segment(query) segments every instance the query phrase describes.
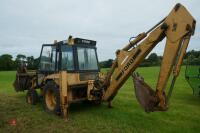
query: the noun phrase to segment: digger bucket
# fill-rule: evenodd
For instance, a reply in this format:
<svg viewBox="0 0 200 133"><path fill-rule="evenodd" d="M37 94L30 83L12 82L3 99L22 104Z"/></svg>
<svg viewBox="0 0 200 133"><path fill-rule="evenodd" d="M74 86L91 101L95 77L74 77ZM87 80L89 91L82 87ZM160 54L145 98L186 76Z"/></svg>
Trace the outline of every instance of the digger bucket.
<svg viewBox="0 0 200 133"><path fill-rule="evenodd" d="M140 104L144 109L147 112L152 112L156 110L156 108L158 105L159 104L158 99L156 96L156 92L147 84L145 83L143 78L137 73L134 73L132 74L134 85L136 98Z"/></svg>

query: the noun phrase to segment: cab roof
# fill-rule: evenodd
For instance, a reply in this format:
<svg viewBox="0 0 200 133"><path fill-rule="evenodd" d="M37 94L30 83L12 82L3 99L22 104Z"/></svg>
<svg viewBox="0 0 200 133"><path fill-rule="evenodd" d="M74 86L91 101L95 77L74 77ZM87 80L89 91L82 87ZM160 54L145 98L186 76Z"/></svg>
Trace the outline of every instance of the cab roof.
<svg viewBox="0 0 200 133"><path fill-rule="evenodd" d="M58 44L75 45L85 45L92 46L96 46L96 41L87 39L79 38L75 38L69 37L68 40L65 40L57 42L55 39L54 43L55 45Z"/></svg>

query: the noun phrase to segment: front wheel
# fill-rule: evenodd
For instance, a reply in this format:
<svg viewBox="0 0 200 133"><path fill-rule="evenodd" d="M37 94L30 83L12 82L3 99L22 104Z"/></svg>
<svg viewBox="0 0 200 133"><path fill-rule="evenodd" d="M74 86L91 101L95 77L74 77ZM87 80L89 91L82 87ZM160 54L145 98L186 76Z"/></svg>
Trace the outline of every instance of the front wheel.
<svg viewBox="0 0 200 133"><path fill-rule="evenodd" d="M59 115L61 111L60 104L60 94L58 86L52 81L49 81L44 87L44 94L43 99L44 103L44 107L46 111L57 114L58 115Z"/></svg>

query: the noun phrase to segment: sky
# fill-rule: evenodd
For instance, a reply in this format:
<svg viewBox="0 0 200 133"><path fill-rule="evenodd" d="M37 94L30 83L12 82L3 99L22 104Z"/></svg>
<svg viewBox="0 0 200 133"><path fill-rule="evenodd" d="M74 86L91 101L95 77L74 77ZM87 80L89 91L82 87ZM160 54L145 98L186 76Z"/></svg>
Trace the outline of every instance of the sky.
<svg viewBox="0 0 200 133"><path fill-rule="evenodd" d="M109 59L110 58L115 59L115 51L124 47L129 41L130 37L146 31L152 27L169 13L176 3L181 3L188 9L196 20L197 21L195 34L191 39L188 50L200 50L200 30L199 26L200 18L200 0L124 0L52 0L0 0L0 55L5 54L10 54L14 57L18 54L23 54L30 56L38 57L40 53L42 44L47 43L52 43L56 40L66 40L70 34L74 37L78 37L97 41L97 47L98 57L100 61ZM152 52L156 52L158 55L162 55L165 43L164 41L158 44Z"/></svg>

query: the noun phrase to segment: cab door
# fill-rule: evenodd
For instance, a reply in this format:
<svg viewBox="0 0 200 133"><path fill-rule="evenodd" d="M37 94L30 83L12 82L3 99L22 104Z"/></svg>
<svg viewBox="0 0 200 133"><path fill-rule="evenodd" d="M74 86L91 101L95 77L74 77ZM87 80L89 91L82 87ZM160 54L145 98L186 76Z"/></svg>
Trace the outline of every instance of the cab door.
<svg viewBox="0 0 200 133"><path fill-rule="evenodd" d="M58 55L58 51L55 45L48 45L44 44L42 47L42 48L40 56L39 67L37 73L37 82L39 86L41 85L42 81L46 75L54 73L58 70L57 60L59 53Z"/></svg>

